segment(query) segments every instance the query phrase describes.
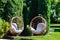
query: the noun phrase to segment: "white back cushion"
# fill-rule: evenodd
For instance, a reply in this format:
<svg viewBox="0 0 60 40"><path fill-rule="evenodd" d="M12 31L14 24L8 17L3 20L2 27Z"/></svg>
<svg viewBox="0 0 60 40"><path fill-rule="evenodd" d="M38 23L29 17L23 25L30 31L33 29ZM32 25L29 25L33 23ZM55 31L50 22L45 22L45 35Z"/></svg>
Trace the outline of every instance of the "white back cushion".
<svg viewBox="0 0 60 40"><path fill-rule="evenodd" d="M37 25L36 32L38 32L42 31L44 27L44 23L38 23Z"/></svg>

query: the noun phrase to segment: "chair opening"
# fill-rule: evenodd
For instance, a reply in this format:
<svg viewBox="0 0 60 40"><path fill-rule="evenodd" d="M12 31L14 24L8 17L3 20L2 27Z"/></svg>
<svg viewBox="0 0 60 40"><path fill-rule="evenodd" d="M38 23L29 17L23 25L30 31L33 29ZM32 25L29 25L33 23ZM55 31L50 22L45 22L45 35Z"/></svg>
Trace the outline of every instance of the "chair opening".
<svg viewBox="0 0 60 40"><path fill-rule="evenodd" d="M12 35L22 34L20 33L22 32L24 28L24 24L22 20L17 16L16 16L12 18L11 21L10 26L11 24L10 31Z"/></svg>
<svg viewBox="0 0 60 40"><path fill-rule="evenodd" d="M41 16L37 16L33 18L30 23L31 30L32 30L34 34L44 34L46 30L47 24L46 20Z"/></svg>

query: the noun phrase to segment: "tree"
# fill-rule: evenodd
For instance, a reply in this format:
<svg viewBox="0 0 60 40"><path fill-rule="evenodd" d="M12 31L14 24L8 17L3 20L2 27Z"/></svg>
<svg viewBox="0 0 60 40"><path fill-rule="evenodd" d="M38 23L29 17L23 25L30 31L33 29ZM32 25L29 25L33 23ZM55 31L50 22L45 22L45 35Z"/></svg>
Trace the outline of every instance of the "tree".
<svg viewBox="0 0 60 40"><path fill-rule="evenodd" d="M4 0L0 0L0 17L4 16L2 15L4 11L4 8L7 2L7 0L2 1Z"/></svg>
<svg viewBox="0 0 60 40"><path fill-rule="evenodd" d="M6 20L7 21L9 21L12 17L18 15L16 16L22 17L23 4L23 0L8 0L4 8L4 13L2 14L2 18Z"/></svg>

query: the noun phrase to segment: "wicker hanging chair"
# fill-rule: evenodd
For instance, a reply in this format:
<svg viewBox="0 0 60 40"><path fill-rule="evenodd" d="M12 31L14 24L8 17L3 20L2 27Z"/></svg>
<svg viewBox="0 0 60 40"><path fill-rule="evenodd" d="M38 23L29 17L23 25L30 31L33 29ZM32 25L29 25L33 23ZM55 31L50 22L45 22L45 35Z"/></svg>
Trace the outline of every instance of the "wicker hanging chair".
<svg viewBox="0 0 60 40"><path fill-rule="evenodd" d="M47 25L47 21L41 16L37 16L35 17L34 17L30 23L31 30L33 33L34 34L40 34L40 35L45 33L46 31Z"/></svg>
<svg viewBox="0 0 60 40"><path fill-rule="evenodd" d="M17 16L16 16L12 18L10 22L11 27L10 28L10 33L13 35L18 35L22 33L20 32L22 32L24 28L24 24L22 20ZM20 27L19 28L17 24L19 24Z"/></svg>

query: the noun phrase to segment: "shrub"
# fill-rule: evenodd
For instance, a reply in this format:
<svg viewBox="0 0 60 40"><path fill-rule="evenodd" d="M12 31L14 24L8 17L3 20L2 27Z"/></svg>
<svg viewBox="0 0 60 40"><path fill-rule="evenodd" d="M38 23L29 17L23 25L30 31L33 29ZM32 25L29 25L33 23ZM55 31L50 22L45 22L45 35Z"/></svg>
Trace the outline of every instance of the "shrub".
<svg viewBox="0 0 60 40"><path fill-rule="evenodd" d="M7 21L10 21L8 20L12 18L12 17L17 15L18 16L22 16L23 4L23 0L8 0L7 2L6 0L6 4L4 0L3 2L0 2L1 4L0 5L2 6L1 9L3 10L0 10L1 12L0 11L1 16L0 17L1 17ZM2 3L4 2L4 4Z"/></svg>
<svg viewBox="0 0 60 40"><path fill-rule="evenodd" d="M2 1L4 0L0 0L0 16L1 18L4 11L5 4L7 3L7 0Z"/></svg>
<svg viewBox="0 0 60 40"><path fill-rule="evenodd" d="M1 38L6 34L9 29L9 23L4 20L0 18L0 38Z"/></svg>

